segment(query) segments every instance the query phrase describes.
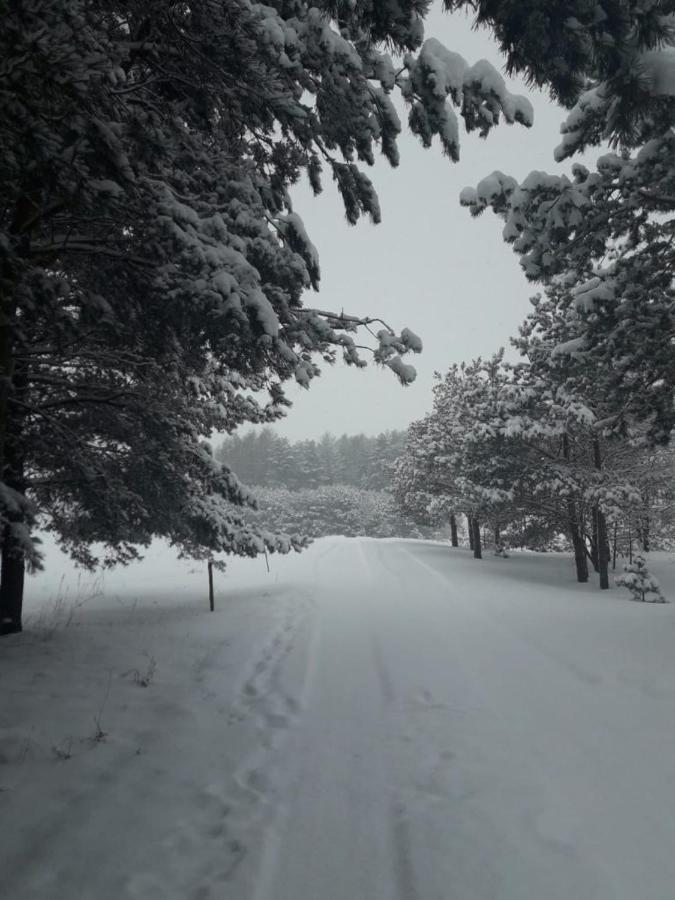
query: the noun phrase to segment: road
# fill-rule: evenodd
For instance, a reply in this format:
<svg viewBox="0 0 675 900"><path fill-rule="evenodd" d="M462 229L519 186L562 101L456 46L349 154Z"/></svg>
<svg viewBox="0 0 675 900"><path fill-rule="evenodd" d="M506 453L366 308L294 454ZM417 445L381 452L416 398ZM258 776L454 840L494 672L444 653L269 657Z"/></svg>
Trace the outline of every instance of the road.
<svg viewBox="0 0 675 900"><path fill-rule="evenodd" d="M256 692L261 742L270 746L244 776L266 808L264 848L243 888L256 900L507 900L566 900L570 898L670 900L675 896L675 841L672 691L644 691L647 662L633 659L641 676L632 681L631 654L642 650L625 643L631 621L616 630L600 616L613 614L604 604L594 615L577 604L593 604L596 593L546 598L546 584L502 580L496 559L477 563L464 554L453 559L446 548L423 544L365 541L336 543L314 558L311 608L297 624L303 640L287 643L288 656L261 674Z"/></svg>
<svg viewBox="0 0 675 900"><path fill-rule="evenodd" d="M35 862L41 877L25 878L14 857L11 898L118 900L644 900L672 900L675 896L675 678L672 607L651 610L571 583L564 562L543 557L475 562L467 553L423 542L323 540L298 559L274 565L267 597L256 606L251 597L212 619L192 619L176 667L180 672L158 728L146 721L146 748L139 761L127 759L101 770L95 804L89 792L72 795L73 818L64 823L48 817L35 831ZM200 658L194 661L195 635L199 636Z"/></svg>

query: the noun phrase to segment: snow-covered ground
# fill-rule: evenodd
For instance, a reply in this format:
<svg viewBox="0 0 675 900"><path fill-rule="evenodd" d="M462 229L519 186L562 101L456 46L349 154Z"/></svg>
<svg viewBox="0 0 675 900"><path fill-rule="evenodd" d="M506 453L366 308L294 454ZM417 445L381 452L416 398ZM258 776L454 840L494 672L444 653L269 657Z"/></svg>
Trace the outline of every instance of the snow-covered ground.
<svg viewBox="0 0 675 900"><path fill-rule="evenodd" d="M216 574L216 612L208 612L206 572L155 547L144 563L91 584L58 561L28 584L28 630L1 640L0 781L2 896L16 900L465 900L673 900L675 893L675 605L636 605L622 589L604 593L575 583L568 558L532 554L475 562L468 553L429 542L322 539L301 556L264 560L235 560L225 576ZM675 558L662 556L652 562L667 595L675 600Z"/></svg>

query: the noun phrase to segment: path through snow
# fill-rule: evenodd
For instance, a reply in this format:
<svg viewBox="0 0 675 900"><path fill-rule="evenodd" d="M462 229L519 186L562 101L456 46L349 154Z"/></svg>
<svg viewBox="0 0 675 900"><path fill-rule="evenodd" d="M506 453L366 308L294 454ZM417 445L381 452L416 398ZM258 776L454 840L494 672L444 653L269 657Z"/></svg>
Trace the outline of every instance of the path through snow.
<svg viewBox="0 0 675 900"><path fill-rule="evenodd" d="M84 607L71 627L56 630L47 642L27 632L3 643L0 675L11 680L16 705L0 720L0 799L4 823L0 855L6 896L16 900L544 900L671 900L675 895L675 606L647 607L629 602L621 590L604 594L570 582L569 560L537 555L474 562L466 552L420 542L324 539L298 558L273 561L270 577L241 563L225 581L217 613L202 612L188 586L169 603L140 592L136 605ZM144 689L127 673L152 655L157 672ZM103 740L86 735L103 696ZM675 589L672 561L663 560L662 579ZM70 735L70 757L62 758L55 751Z"/></svg>

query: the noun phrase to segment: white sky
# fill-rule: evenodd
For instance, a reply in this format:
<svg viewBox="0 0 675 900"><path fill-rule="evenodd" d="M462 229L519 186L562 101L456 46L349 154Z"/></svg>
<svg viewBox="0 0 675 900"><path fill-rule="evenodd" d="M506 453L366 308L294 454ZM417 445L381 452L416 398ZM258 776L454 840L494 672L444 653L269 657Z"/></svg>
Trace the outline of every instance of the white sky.
<svg viewBox="0 0 675 900"><path fill-rule="evenodd" d="M461 160L456 165L442 154L439 143L427 151L407 130L407 117L400 109L404 132L400 138L401 164L393 170L383 157L368 172L379 195L383 222L375 227L365 220L352 227L347 224L341 203L328 175L323 194L315 199L305 184L294 192L294 204L320 254L322 278L320 294L307 293L305 303L310 306L384 318L396 331L408 326L424 340L424 354L405 358L419 371L416 383L403 389L391 371L373 365L362 371L341 363L325 367L308 392L289 384L288 395L294 404L287 417L274 428L292 440L319 437L323 432L375 434L391 428L404 428L430 408L434 371L445 371L451 363L491 354L507 342L527 313L534 286L526 282L514 253L501 239L501 221L488 212L476 220L458 203L459 192L498 168L520 179L534 169L559 170L552 157L565 111L543 94L530 92L522 82L506 79L510 91L528 94L535 109L534 128L501 124L485 139L462 133ZM472 31L470 19L461 14L444 14L437 2L427 21L426 31L472 62L485 57L502 70L504 61L487 31Z"/></svg>

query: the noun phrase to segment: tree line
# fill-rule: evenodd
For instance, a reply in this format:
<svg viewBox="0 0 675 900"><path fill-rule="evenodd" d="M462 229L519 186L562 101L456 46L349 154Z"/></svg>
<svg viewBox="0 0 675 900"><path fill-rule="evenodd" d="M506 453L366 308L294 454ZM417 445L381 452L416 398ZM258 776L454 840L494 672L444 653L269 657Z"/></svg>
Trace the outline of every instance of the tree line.
<svg viewBox="0 0 675 900"><path fill-rule="evenodd" d="M227 437L217 448L215 456L236 471L239 477L248 485L286 488L292 491L330 485L347 485L357 488L373 490L385 490L391 487L392 468L405 443L405 431L388 431L373 437L362 434L335 436L327 432L318 440L304 440L292 442L276 433L270 428L264 428L257 432L253 430Z"/></svg>
<svg viewBox="0 0 675 900"><path fill-rule="evenodd" d="M524 358L515 364L505 362L502 350L489 359L451 366L435 385L432 412L410 426L404 451L395 469L395 492L402 510L419 522L429 525L445 522L450 526L452 543L456 546L463 519L473 556L481 558L486 531L491 545L498 553L507 545L549 550L564 535L573 550L577 581L589 581L589 567L596 571L600 588L609 588L609 573L619 555L631 558L634 551L672 545L675 534L675 447L651 443L648 426L640 422L621 434L613 427L615 399L610 392L610 375L584 357L553 353L558 338L550 305L538 298L515 343Z"/></svg>
<svg viewBox="0 0 675 900"><path fill-rule="evenodd" d="M420 537L430 533L429 529L417 523L398 506L391 491L394 466L404 447L406 432L388 431L373 437L362 434L336 436L326 433L318 440L289 441L268 427L257 432L253 430L226 438L216 450L216 457L232 468L252 487L258 509L246 512L248 519L259 527L283 533L301 535L313 538L330 535L385 537Z"/></svg>

